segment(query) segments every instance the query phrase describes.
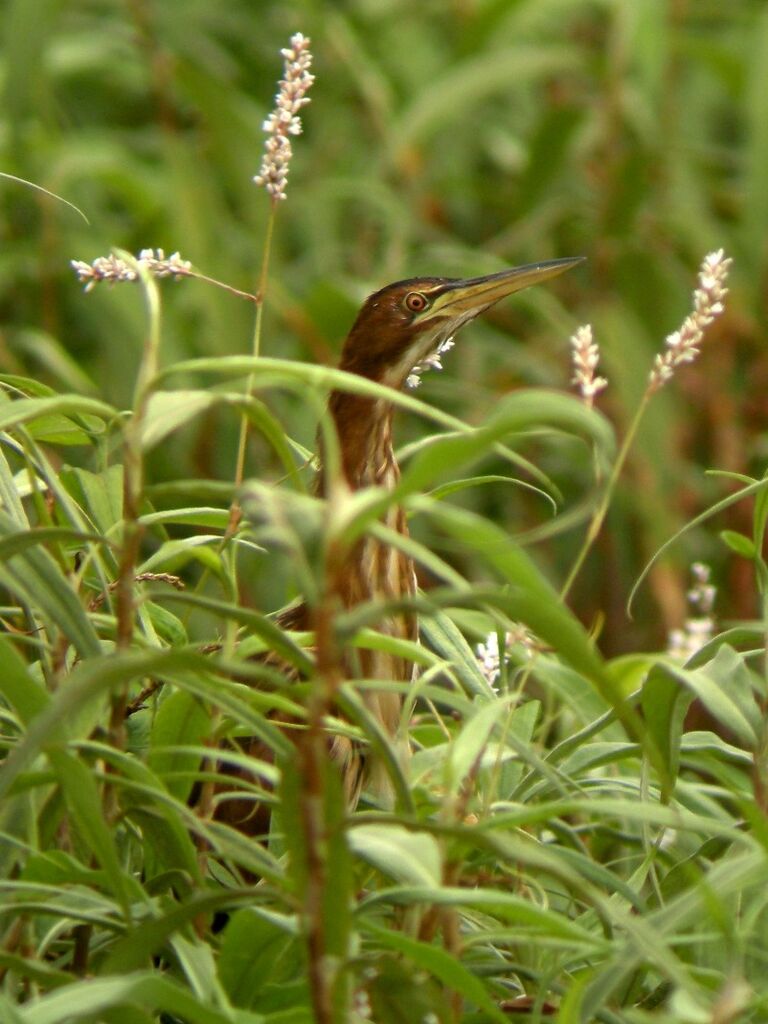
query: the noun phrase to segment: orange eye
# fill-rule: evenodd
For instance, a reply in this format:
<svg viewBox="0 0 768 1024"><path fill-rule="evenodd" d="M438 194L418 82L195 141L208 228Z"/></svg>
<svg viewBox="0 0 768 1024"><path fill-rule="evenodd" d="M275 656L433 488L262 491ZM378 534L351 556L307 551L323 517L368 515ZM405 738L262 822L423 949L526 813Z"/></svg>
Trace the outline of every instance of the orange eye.
<svg viewBox="0 0 768 1024"><path fill-rule="evenodd" d="M405 305L411 312L420 312L427 308L428 304L428 300L423 294L416 292L410 292L405 298Z"/></svg>

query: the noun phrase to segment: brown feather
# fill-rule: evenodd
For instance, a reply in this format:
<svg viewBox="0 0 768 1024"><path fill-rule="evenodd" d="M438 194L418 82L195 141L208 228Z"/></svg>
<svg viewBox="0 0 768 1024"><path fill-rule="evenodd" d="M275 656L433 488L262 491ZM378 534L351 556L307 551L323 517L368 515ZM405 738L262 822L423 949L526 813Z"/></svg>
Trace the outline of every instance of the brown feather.
<svg viewBox="0 0 768 1024"><path fill-rule="evenodd" d="M563 272L582 260L566 259L524 266L465 281L434 277L403 280L380 290L366 299L343 346L339 368L396 389L403 387L415 367L430 363L430 357L442 350L455 331L508 294ZM355 490L369 486L394 488L400 476L392 445L393 404L385 398L371 398L336 390L330 395L328 407L338 438L342 480L333 483ZM376 599L399 599L416 594L415 566L407 555L367 533L349 551L335 573L334 595L345 610ZM381 799L387 800L388 781L381 767L368 763L346 739L335 735L329 747L343 774L350 804L356 803L364 775L369 786ZM414 668L407 660L383 652L363 649L357 652L357 664L364 678L409 682ZM364 701L387 734L394 739L400 723L401 701L395 693L365 691ZM248 832L263 831L265 818L245 799L221 802L217 816ZM417 624L413 614L399 613L378 623L379 630L395 637L416 640ZM310 610L303 604L286 611L277 621L284 628L312 628ZM402 536L409 535L404 511L395 507L386 511L386 524ZM329 487L322 468L317 475L315 493L322 497ZM264 756L262 745L247 740L242 746L255 756ZM354 678L355 666L349 658L342 667L348 678Z"/></svg>

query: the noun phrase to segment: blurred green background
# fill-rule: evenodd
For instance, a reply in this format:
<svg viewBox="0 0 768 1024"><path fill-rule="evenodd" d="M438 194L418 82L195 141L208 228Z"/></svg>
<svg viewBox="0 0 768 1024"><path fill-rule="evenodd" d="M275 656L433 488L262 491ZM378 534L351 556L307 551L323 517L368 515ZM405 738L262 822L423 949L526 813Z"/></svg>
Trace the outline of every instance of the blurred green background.
<svg viewBox="0 0 768 1024"><path fill-rule="evenodd" d="M624 612L628 590L650 556L675 530L734 485L706 472L707 467L761 476L768 451L764 317L768 222L768 12L764 0L369 0L124 0L6 0L3 10L0 170L38 183L83 208L89 225L65 206L7 180L0 181L0 371L34 375L58 389L93 393L128 404L145 318L138 292L126 285L84 296L67 263L107 254L112 247L178 250L204 272L251 290L257 275L269 201L250 181L261 161L264 122L281 72L280 49L295 30L312 37L316 79L278 218L262 349L266 354L332 363L362 297L376 287L413 274L467 276L522 262L584 254L586 267L504 304L463 333L442 374L428 374L419 396L473 422L484 416L498 395L519 386L570 387L569 335L579 323L593 323L610 386L598 403L621 432L634 412L655 353L689 308L697 268L706 251L723 246L734 259L729 310L707 339L703 355L653 401L605 530L571 597L584 622L599 628L605 653L663 646L667 630L683 621L690 561L711 562L723 621L754 614L750 565L729 554L716 535L721 528L749 530L751 508L741 505L684 538L648 578L631 621ZM512 486L489 487L456 496L535 543L536 556L561 582L584 534L577 512L592 485L590 453L564 441L532 437L520 449L548 473L563 493L562 522L543 500ZM247 304L198 282L164 283L163 361L248 351L253 311ZM222 413L181 434L152 458L152 479L232 479L238 427L232 413ZM276 395L273 406L295 438L311 446L315 419L308 404ZM281 475L265 447L253 443L248 472L268 478ZM254 577L252 600L270 606L272 573ZM429 427L401 416L397 436L404 443ZM88 465L91 452L66 451L65 458Z"/></svg>

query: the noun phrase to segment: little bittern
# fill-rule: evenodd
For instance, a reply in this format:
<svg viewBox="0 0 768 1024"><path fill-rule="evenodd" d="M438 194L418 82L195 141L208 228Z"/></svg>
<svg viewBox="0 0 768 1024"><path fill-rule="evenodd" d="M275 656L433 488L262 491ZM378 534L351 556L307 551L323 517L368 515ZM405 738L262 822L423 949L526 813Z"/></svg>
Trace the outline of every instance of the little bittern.
<svg viewBox="0 0 768 1024"><path fill-rule="evenodd" d="M564 272L581 262L581 258L566 258L513 268L489 275L462 280L434 277L414 278L396 282L369 296L360 310L342 349L340 368L398 390L409 380L434 362L461 327L505 297ZM387 401L334 390L329 399L329 411L337 432L342 476L351 491L373 485L390 489L400 479L392 444L393 405ZM414 565L404 552L367 535L351 549L334 575L335 600L346 609L376 598L399 599L416 593ZM356 667L367 679L409 681L413 670L406 660L380 651L360 650ZM366 692L365 698L373 715L388 735L395 737L401 708L400 698L394 692ZM361 758L349 745L336 740L331 747L345 777L345 788L353 803L359 791ZM390 634L415 640L418 628L413 616L406 613L379 624L379 630ZM295 628L310 628L312 623L305 604L290 609L280 623ZM382 769L368 763L364 773L371 790L381 796L387 788ZM387 512L387 525L401 534L408 534L405 513L396 507ZM323 496L326 486L322 468L318 474L316 492ZM248 832L247 814L238 821L238 827Z"/></svg>

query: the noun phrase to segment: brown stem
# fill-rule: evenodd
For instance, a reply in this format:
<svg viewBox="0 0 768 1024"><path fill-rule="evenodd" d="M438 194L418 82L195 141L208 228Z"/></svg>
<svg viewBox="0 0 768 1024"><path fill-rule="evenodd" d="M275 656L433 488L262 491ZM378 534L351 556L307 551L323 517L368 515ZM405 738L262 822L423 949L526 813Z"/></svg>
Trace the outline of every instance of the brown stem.
<svg viewBox="0 0 768 1024"><path fill-rule="evenodd" d="M439 925L442 932L445 949L457 959L461 961L462 945L458 911L452 906L443 907L433 906L423 919L418 938L424 942L431 942ZM470 800L476 788L475 784L481 767L486 745L482 746L470 768L455 801L447 810L447 816L460 823L466 819ZM446 888L452 888L458 885L462 872L462 861L455 859L446 859L443 871L442 885ZM463 999L460 993L453 990L450 997L452 1018L457 1022L461 1020L463 1011Z"/></svg>
<svg viewBox="0 0 768 1024"><path fill-rule="evenodd" d="M214 799L216 792L216 783L211 779L205 779L199 785L199 795L194 810L198 818L205 822L211 820L214 816ZM205 877L210 846L206 839L201 835L196 835L195 842L198 853L198 865L201 875ZM216 758L204 758L201 764L201 772L205 774L215 771L217 767ZM212 736L205 741L205 745L215 749L218 743L213 737L216 731L215 726L215 721L219 716L218 712L212 710Z"/></svg>
<svg viewBox="0 0 768 1024"><path fill-rule="evenodd" d="M303 907L308 953L308 978L315 1019L320 1024L332 1024L332 989L326 969L326 939L323 915L323 899L326 883L326 868L324 855L323 784L323 738L311 724L299 743L298 762L302 780L300 810L306 855L306 888Z"/></svg>
<svg viewBox="0 0 768 1024"><path fill-rule="evenodd" d="M116 607L116 642L119 650L129 650L132 642L135 617L134 581L140 546L142 530L137 518L132 491L132 485L129 481L130 474L126 465L123 538L118 574L115 587ZM119 749L124 748L125 738L124 725L127 707L127 689L123 685L113 696L111 705L110 738L112 745ZM126 464L130 458L126 449Z"/></svg>
<svg viewBox="0 0 768 1024"><path fill-rule="evenodd" d="M72 963L72 970L78 976L83 977L87 974L88 968L90 944L92 933L92 925L88 924L80 924L73 929L74 943L74 947Z"/></svg>
<svg viewBox="0 0 768 1024"><path fill-rule="evenodd" d="M178 575L167 573L158 573L146 572L135 575L134 582L163 582L168 584L179 590L185 590L185 584ZM94 595L88 603L88 611L96 611L103 605L105 598L105 592ZM115 592L119 584L119 578L108 585L107 592Z"/></svg>
<svg viewBox="0 0 768 1024"><path fill-rule="evenodd" d="M343 677L334 628L334 617L337 601L335 589L327 584L325 590L313 614L316 646L317 683L309 700L307 728L298 742L298 762L301 779L300 813L304 835L307 876L304 911L309 963L308 971L311 995L315 1017L318 1024L332 1024L334 980L328 968L323 907L327 878L326 854L327 846L327 832L324 810L327 773L330 769L324 722L333 705L336 693ZM330 551L326 568L327 580L333 579L334 554Z"/></svg>
<svg viewBox="0 0 768 1024"><path fill-rule="evenodd" d="M5 953L14 953L23 945L24 941L25 931L28 926L29 921L25 914L21 914L10 925L3 938L2 948ZM10 968L5 966L0 966L0 982L2 982Z"/></svg>
<svg viewBox="0 0 768 1024"><path fill-rule="evenodd" d="M143 528L139 521L139 517L143 484L143 468L141 448L141 428L148 398L137 389L139 395L133 417L126 427L124 441L123 488L123 533L115 588L116 644L118 651L128 651L132 645L135 619L135 579ZM109 741L115 750L124 750L126 741L125 723L128 698L128 685L122 685L112 694L109 730ZM103 789L103 803L106 820L113 824L120 815L116 787L108 780ZM106 767L107 776L113 774L114 768L108 763Z"/></svg>
<svg viewBox="0 0 768 1024"><path fill-rule="evenodd" d="M124 455L123 534L117 579L115 587L117 631L116 639L118 648L128 649L132 641L135 612L134 597L135 570L138 559L142 530L139 520L139 511L142 473L141 456L138 449L139 440L131 423L126 432Z"/></svg>
<svg viewBox="0 0 768 1024"><path fill-rule="evenodd" d="M752 775L753 789L755 804L764 816L768 816L768 736L764 725L763 735L753 754Z"/></svg>
<svg viewBox="0 0 768 1024"><path fill-rule="evenodd" d="M143 709L148 699L163 685L161 680L153 680L132 700L125 705L125 717L127 718Z"/></svg>
<svg viewBox="0 0 768 1024"><path fill-rule="evenodd" d="M251 302L258 306L262 301L262 293L255 294L238 289L224 282L194 270L181 270L178 276L182 276L212 284L228 293Z"/></svg>

